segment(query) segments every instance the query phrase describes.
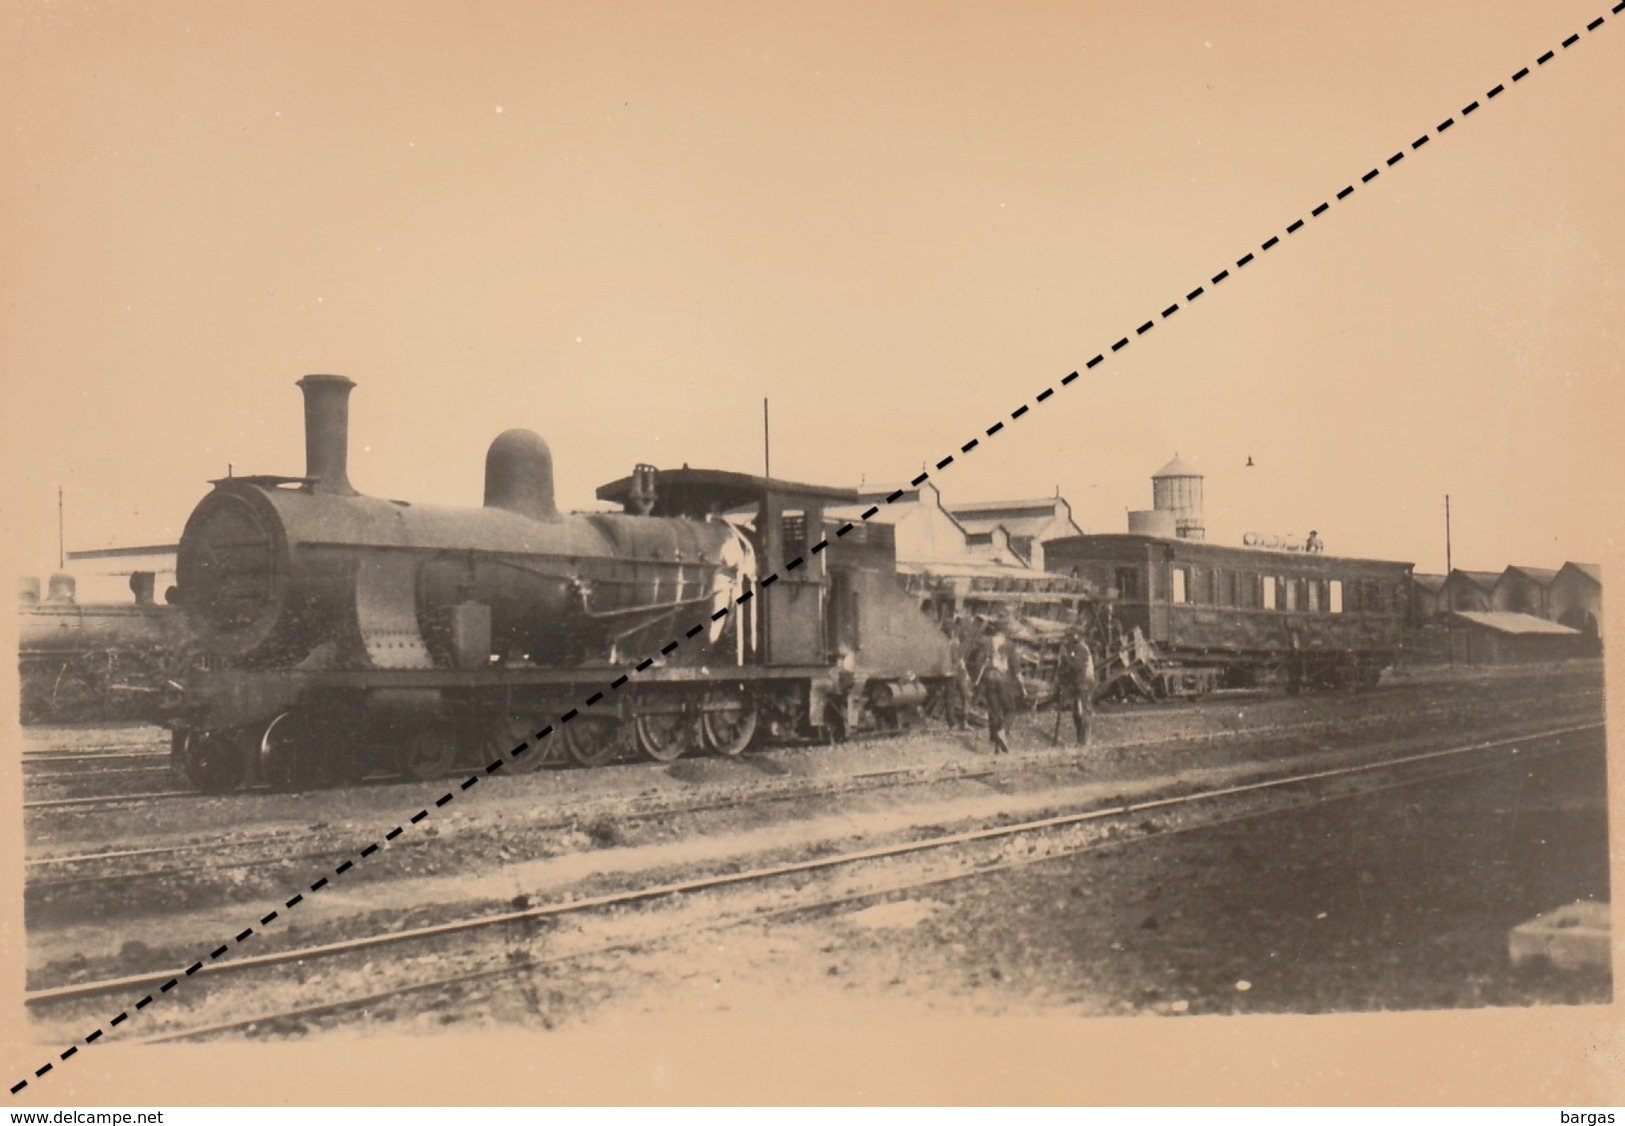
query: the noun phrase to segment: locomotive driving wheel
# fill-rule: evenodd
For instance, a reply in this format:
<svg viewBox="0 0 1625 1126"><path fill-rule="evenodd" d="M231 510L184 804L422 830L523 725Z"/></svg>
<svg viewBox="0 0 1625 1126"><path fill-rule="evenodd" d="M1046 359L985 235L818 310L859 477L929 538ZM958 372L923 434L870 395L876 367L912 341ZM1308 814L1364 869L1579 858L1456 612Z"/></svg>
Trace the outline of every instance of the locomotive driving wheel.
<svg viewBox="0 0 1625 1126"><path fill-rule="evenodd" d="M402 732L397 737L396 764L402 774L418 780L430 780L445 774L454 762L457 743L455 730L449 720L431 719Z"/></svg>
<svg viewBox="0 0 1625 1126"><path fill-rule="evenodd" d="M242 782L246 769L246 751L239 731L205 731L201 732L176 732L172 737L172 761L191 784L206 793L224 793L236 789Z"/></svg>
<svg viewBox="0 0 1625 1126"><path fill-rule="evenodd" d="M563 726L564 745L571 759L580 765L590 767L601 765L611 760L620 748L620 726L612 719L583 716L579 716Z"/></svg>
<svg viewBox="0 0 1625 1126"><path fill-rule="evenodd" d="M632 734L639 751L649 759L659 762L673 762L699 744L699 731L697 723L691 716L679 712L639 715L631 721Z"/></svg>
<svg viewBox="0 0 1625 1126"><path fill-rule="evenodd" d="M754 704L743 692L719 691L707 693L702 702L701 734L704 747L712 753L727 757L735 757L745 751L757 729L758 715Z"/></svg>
<svg viewBox="0 0 1625 1126"><path fill-rule="evenodd" d="M538 740L535 735L544 725L533 718L522 716L507 716L498 719L493 727L485 749L487 753L482 766L499 759L505 762L505 773L531 773L549 765L563 763L564 751L557 731L546 738ZM523 754L515 756L512 752L522 744L528 744Z"/></svg>

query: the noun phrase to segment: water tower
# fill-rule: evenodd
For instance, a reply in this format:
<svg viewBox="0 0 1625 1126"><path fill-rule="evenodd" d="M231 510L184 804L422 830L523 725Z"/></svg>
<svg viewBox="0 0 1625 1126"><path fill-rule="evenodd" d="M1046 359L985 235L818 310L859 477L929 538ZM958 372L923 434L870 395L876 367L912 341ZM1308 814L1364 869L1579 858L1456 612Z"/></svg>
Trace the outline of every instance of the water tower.
<svg viewBox="0 0 1625 1126"><path fill-rule="evenodd" d="M1173 459L1152 476L1154 511L1172 513L1176 537L1194 540L1205 540L1205 528L1203 522L1203 475L1181 460L1176 452Z"/></svg>

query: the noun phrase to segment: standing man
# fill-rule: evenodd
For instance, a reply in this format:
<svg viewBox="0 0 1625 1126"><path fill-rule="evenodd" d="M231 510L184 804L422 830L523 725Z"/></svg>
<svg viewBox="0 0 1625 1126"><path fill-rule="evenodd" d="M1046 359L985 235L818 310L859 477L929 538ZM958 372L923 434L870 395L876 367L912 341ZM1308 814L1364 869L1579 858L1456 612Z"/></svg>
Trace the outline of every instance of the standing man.
<svg viewBox="0 0 1625 1126"><path fill-rule="evenodd" d="M979 683L979 687L988 716L989 733L994 755L1011 753L1006 737L1008 717L1020 707L1020 686L1016 679L1008 637L1000 630L989 637Z"/></svg>
<svg viewBox="0 0 1625 1126"><path fill-rule="evenodd" d="M1092 723L1094 711L1094 693L1097 681L1095 662L1089 646L1075 627L1068 630L1064 638L1058 666L1057 704L1070 712L1075 729L1077 745L1088 746L1092 741Z"/></svg>

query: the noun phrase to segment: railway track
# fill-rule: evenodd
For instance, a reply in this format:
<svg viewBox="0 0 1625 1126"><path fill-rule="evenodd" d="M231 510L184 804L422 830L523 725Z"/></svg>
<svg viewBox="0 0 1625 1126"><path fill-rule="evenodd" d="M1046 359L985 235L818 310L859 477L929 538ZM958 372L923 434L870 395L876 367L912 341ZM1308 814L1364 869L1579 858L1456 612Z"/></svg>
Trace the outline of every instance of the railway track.
<svg viewBox="0 0 1625 1126"><path fill-rule="evenodd" d="M168 762L169 750L156 748L148 750L129 749L70 752L52 751L25 751L21 757L25 767L63 764L94 763L126 759L161 760Z"/></svg>
<svg viewBox="0 0 1625 1126"><path fill-rule="evenodd" d="M326 830L326 840L312 849L308 833L285 828L230 840L191 840L171 845L74 852L28 858L26 862L28 895L51 894L60 906L63 897L93 896L106 884L156 881L166 885L191 878L212 879L226 872L276 868L294 864L324 865L343 857L360 829L348 823ZM994 772L973 760L897 770L872 771L835 780L811 778L772 779L733 788L722 798L679 794L627 799L615 797L572 803L567 812L527 822L527 831L533 835L574 830L600 816L613 816L620 826L634 826L649 819L691 816L748 803L763 804L838 797L877 790L984 779ZM1171 741L1151 740L1113 744L1111 750L1126 750L1152 743L1171 746L1247 736L1273 740L1325 730L1328 725L1320 720L1257 731L1238 730ZM112 803L200 796L187 791L166 791L143 795L25 803L25 808L91 808ZM1071 750L1025 751L1023 764L1038 767L1073 764ZM1581 692L1565 698L1570 702L1585 700L1595 693ZM291 854L286 847L293 839L307 846ZM188 859L185 863L152 866L156 861ZM395 847L415 847L427 842L412 839ZM261 881L275 878L270 872Z"/></svg>
<svg viewBox="0 0 1625 1126"><path fill-rule="evenodd" d="M431 951L421 968L405 957L394 958L382 972L367 963L369 983L383 973L395 977L386 986L271 1011L186 1014L191 1023L157 1030L146 1041L197 1038L295 1020L302 1021L474 981L533 972L545 965L668 940L680 935L834 907L1125 843L1216 826L1521 762L1597 748L1605 725L1586 723L1316 770L1284 772L1233 784L1063 812L1010 823L988 824L878 845L592 894L409 929L198 964L194 976L240 977L295 962L302 968L392 946L432 947L442 940L477 932L548 929L549 956L457 952L458 968L446 973L448 955ZM24 999L33 1013L160 985L110 1022L114 1029L184 979L182 974L148 973L32 991ZM768 901L736 909L714 894L750 889ZM560 924L588 918L602 919L598 932L589 927L567 936ZM659 927L628 913L635 910L660 912ZM905 863L930 858L922 870L910 870ZM412 969L432 969L427 978L411 979ZM107 1033L100 1028L85 1040L98 1043Z"/></svg>
<svg viewBox="0 0 1625 1126"><path fill-rule="evenodd" d="M229 840L192 841L166 846L123 848L32 857L26 861L29 892L90 888L113 881L168 879L193 874L198 866L132 867L120 862L211 855L210 872L255 868L297 862L325 862L342 856L360 829L346 824L330 830L331 843L289 854L284 847L294 836L308 840L308 834L286 829ZM870 790L984 778L994 772L973 762L868 772L836 780L800 778L767 780L732 789L725 798L697 799L683 794L626 800L617 796L572 804L568 812L528 822L527 829L538 833L569 830L609 813L630 824L650 818L698 814L747 802L768 803L848 795ZM1128 750L1149 745L1177 745L1243 737L1277 740L1327 730L1327 721L1317 720L1260 730L1236 730L1173 740L1124 741L1110 745L1112 750ZM93 808L117 802L203 796L187 791L167 791L149 794L25 803L25 809ZM1042 749L1023 753L1023 763L1039 766L1072 763L1071 750ZM65 875L53 876L44 873L67 870Z"/></svg>
<svg viewBox="0 0 1625 1126"><path fill-rule="evenodd" d="M198 799L201 795L191 790L171 790L167 791L149 791L115 795L32 800L23 802L22 807L25 811L82 809L87 810L96 810L124 804L179 799Z"/></svg>
<svg viewBox="0 0 1625 1126"><path fill-rule="evenodd" d="M168 750L139 750L140 744L109 744L105 746L67 751L48 749L23 753L25 766L52 764L87 765L135 759L151 761L151 767L126 770L99 770L48 772L25 770L25 783L37 792L43 785L47 794L23 801L24 811L96 811L130 803L190 797L200 800L218 795L201 795L194 789L153 789L135 792L89 793L49 793L52 786L67 787L87 780L103 782L113 778L149 777L173 780L174 774L168 763ZM1166 701L1153 704L1123 705L1103 708L1100 715L1127 717L1140 713L1175 711L1191 705L1184 701ZM1412 722L1425 722L1451 713L1459 703L1432 701L1412 713ZM1579 689L1545 703L1545 707L1583 703L1604 697L1601 689ZM377 775L348 788L402 782L399 777ZM1307 721L1301 728L1349 726L1346 722ZM1264 734L1296 729L1301 725L1288 724L1260 729ZM265 786L245 793L275 794L279 792ZM907 732L880 733L866 738L890 738ZM469 768L465 767L449 772L448 777L465 774ZM619 763L657 769L661 764ZM1225 731L1212 737L1230 737L1241 732ZM1380 713L1369 722L1380 723L1385 719ZM1209 703L1220 703L1219 699L1209 698Z"/></svg>

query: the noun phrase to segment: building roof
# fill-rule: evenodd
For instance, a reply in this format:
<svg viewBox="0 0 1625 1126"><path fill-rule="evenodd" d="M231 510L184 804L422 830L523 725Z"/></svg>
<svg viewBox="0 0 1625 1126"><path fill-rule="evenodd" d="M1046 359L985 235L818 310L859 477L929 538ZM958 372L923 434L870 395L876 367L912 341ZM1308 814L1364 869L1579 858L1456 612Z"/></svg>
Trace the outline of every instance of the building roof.
<svg viewBox="0 0 1625 1126"><path fill-rule="evenodd" d="M902 501L889 505L883 505L872 515L865 520L862 515L874 502L866 505L860 501L859 505L830 507L826 509L825 514L828 519L848 520L868 524L894 525L915 510L914 504Z"/></svg>
<svg viewBox="0 0 1625 1126"><path fill-rule="evenodd" d="M1012 516L1053 516L1058 502L1065 503L1058 495L1039 499L1027 499L958 503L946 506L957 515L979 517Z"/></svg>
<svg viewBox="0 0 1625 1126"><path fill-rule="evenodd" d="M1413 573L1412 578L1414 583L1431 592L1436 593L1441 590L1446 580L1446 576L1435 574Z"/></svg>
<svg viewBox="0 0 1625 1126"><path fill-rule="evenodd" d="M1504 573L1515 573L1523 575L1543 588L1549 586L1556 576L1558 572L1552 569L1536 568L1517 565L1509 565Z"/></svg>
<svg viewBox="0 0 1625 1126"><path fill-rule="evenodd" d="M1013 539L1036 539L1060 520L1076 528L1076 524L1070 519L1070 504L1058 496L1033 500L1017 500L982 502L944 506L969 533L982 534L1002 526Z"/></svg>
<svg viewBox="0 0 1625 1126"><path fill-rule="evenodd" d="M895 524L926 503L923 493L926 487L932 490L932 507L944 514L952 525L960 526L959 522L940 500L940 491L932 484L914 486L906 484L888 485L862 485L857 492L856 504L850 508L826 509L827 515L841 519L860 520L866 523ZM879 510L865 520L861 515L872 506ZM896 501L888 499L896 495Z"/></svg>
<svg viewBox="0 0 1625 1126"><path fill-rule="evenodd" d="M1033 538L1053 523L1053 516L1018 518L967 517L961 513L951 511L955 518L970 534L979 535L991 533L996 527L1003 527L1012 538Z"/></svg>
<svg viewBox="0 0 1625 1126"><path fill-rule="evenodd" d="M1598 564L1579 563L1571 561L1565 564L1565 569L1572 567L1601 586L1601 568Z"/></svg>
<svg viewBox="0 0 1625 1126"><path fill-rule="evenodd" d="M1459 576L1486 591L1491 590L1501 578L1501 572L1481 572L1456 569L1451 572L1451 577Z"/></svg>
<svg viewBox="0 0 1625 1126"><path fill-rule="evenodd" d="M1153 475L1153 479L1173 477L1203 477L1201 473L1180 458L1176 452L1174 458Z"/></svg>
<svg viewBox="0 0 1625 1126"><path fill-rule="evenodd" d="M1580 631L1528 614L1505 612L1476 612L1463 611L1455 613L1457 617L1500 633L1516 635L1533 635L1537 634L1567 636L1580 636Z"/></svg>

